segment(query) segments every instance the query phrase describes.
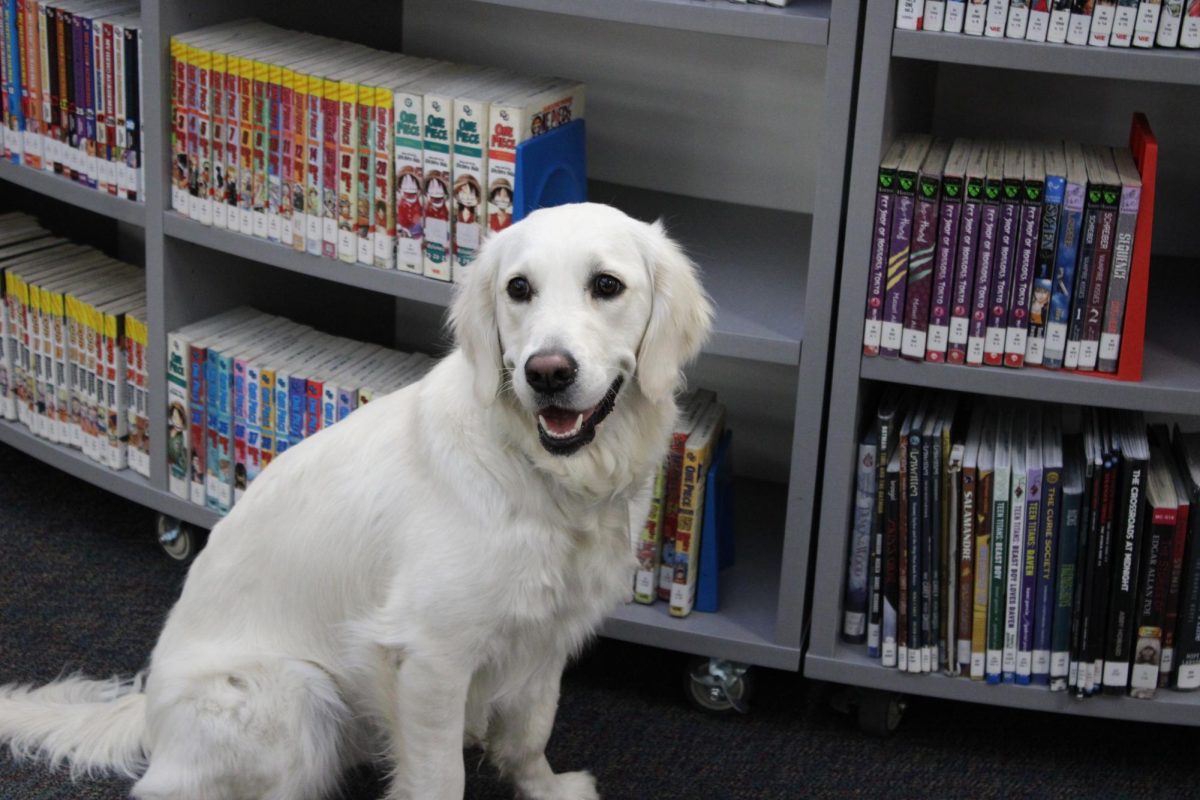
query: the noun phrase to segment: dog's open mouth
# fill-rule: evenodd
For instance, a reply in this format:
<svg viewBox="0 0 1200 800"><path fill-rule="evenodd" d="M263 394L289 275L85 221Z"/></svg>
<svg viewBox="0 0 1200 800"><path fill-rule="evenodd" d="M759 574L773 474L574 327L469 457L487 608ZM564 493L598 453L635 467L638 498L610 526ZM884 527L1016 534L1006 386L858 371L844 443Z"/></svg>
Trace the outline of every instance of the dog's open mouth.
<svg viewBox="0 0 1200 800"><path fill-rule="evenodd" d="M617 396L623 384L623 377L619 376L610 386L602 400L595 406L582 410L551 406L540 409L537 415L540 442L547 451L556 455L570 455L591 442L595 435L596 426L608 416L615 406Z"/></svg>

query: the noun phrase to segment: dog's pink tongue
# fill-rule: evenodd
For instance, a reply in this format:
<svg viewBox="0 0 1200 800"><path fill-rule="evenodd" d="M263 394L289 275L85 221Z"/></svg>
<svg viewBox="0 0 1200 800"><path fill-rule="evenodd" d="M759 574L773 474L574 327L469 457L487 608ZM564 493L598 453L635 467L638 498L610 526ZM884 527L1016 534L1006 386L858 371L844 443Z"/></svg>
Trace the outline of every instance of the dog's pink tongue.
<svg viewBox="0 0 1200 800"><path fill-rule="evenodd" d="M556 407L550 407L541 410L540 417L544 425L550 433L562 435L572 432L575 428L580 412Z"/></svg>

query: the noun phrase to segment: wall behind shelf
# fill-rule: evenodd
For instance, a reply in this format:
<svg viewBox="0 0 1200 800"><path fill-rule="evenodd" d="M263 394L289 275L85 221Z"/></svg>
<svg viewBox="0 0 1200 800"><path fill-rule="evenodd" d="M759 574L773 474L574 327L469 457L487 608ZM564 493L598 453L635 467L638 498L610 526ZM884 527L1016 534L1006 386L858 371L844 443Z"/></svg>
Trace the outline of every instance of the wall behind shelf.
<svg viewBox="0 0 1200 800"><path fill-rule="evenodd" d="M1200 242L1195 237L1196 220L1200 218L1200 160L1196 156L1197 135L1200 131L1200 87L1036 73L963 65L941 64L938 73L934 131L957 135L992 136L998 131L1011 131L1033 138L1070 137L1084 142L1127 143L1132 112L1145 112L1159 141L1158 182L1155 210L1154 253L1165 255L1200 256Z"/></svg>
<svg viewBox="0 0 1200 800"><path fill-rule="evenodd" d="M808 213L812 210L821 117L825 48L685 32L514 9L463 0L406 0L404 18L404 50L409 53L512 67L525 71L578 78L588 83L587 109L590 176L594 179L730 202Z"/></svg>

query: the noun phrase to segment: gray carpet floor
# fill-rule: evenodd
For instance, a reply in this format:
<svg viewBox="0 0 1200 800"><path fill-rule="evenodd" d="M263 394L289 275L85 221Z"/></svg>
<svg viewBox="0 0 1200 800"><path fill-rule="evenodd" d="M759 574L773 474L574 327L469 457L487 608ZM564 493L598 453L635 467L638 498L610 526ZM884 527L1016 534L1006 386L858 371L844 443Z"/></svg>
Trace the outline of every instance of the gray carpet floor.
<svg viewBox="0 0 1200 800"><path fill-rule="evenodd" d="M1200 728L1139 724L930 700L914 700L898 733L885 740L862 735L854 719L830 708L830 688L784 672L761 670L752 714L718 718L696 711L683 699L681 655L601 639L566 673L560 710L547 755L556 769L591 769L607 798L723 799L831 797L941 797L945 798L1080 797L1129 798L1200 797ZM152 536L154 518L151 512L63 474L0 444L0 683L50 680L65 671L82 671L94 676L128 675L143 667L165 615L179 591L185 572L163 556ZM0 800L113 799L127 796L129 782L112 778L75 784L37 764L19 764L0 752ZM512 792L475 753L468 753L468 799L512 798ZM355 799L381 797L385 788L376 770L365 768L347 776L343 796Z"/></svg>

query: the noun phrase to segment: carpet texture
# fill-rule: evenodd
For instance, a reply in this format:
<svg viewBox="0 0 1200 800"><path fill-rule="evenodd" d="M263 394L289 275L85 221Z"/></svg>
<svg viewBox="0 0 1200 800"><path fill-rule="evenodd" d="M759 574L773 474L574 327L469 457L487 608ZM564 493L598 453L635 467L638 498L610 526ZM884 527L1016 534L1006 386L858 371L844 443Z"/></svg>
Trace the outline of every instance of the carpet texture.
<svg viewBox="0 0 1200 800"><path fill-rule="evenodd" d="M706 800L823 797L1200 797L1200 728L1156 726L920 699L914 700L898 733L885 741L864 736L853 718L830 708L829 688L784 672L759 670L753 714L718 718L691 709L682 694L683 657L670 652L600 640L567 673L548 757L557 770L589 769L596 775L605 798ZM0 683L47 681L64 672L81 671L95 677L133 673L144 666L160 625L183 584L184 572L164 556L153 539L153 513L61 473L0 444ZM5 751L0 754L0 800L115 799L127 796L129 782L113 778L76 784L38 764L16 764ZM512 792L475 753L467 753L467 799L512 798ZM377 771L365 767L347 776L344 798L380 798L386 788Z"/></svg>

